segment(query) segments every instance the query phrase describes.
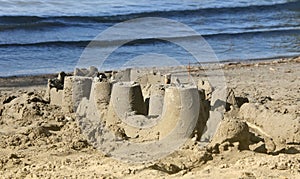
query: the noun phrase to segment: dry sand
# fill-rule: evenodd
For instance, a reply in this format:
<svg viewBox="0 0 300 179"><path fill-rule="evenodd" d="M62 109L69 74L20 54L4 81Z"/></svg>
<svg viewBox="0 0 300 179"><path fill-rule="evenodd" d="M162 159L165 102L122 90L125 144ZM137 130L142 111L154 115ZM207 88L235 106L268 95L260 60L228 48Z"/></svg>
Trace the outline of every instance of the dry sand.
<svg viewBox="0 0 300 179"><path fill-rule="evenodd" d="M136 178L283 178L300 178L300 57L296 58L240 63L223 64L223 68L227 86L234 95L229 96L228 102L232 104L226 113L220 127L212 141L206 148L200 148L194 139L188 140L184 146L170 155L157 161L145 164L128 163L111 158L94 148L84 136L72 115L63 113L60 106L51 105L44 99L47 81L50 76L0 78L0 178ZM195 67L192 73L195 78L200 78L203 71Z"/></svg>

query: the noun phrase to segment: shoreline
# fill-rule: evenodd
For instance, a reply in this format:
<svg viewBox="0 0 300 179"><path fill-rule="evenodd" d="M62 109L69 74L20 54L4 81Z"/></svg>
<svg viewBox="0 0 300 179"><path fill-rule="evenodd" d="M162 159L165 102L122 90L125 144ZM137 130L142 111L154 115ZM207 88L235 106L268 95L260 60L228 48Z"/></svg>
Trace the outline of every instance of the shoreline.
<svg viewBox="0 0 300 179"><path fill-rule="evenodd" d="M0 76L0 89L3 88L26 87L36 86L43 85L47 85L48 78L49 79L58 77L57 76L58 72L56 73L43 74L29 75L31 74L25 75L4 76ZM214 62L208 63L203 63L206 64L202 66L204 70L209 68L212 69L218 64L220 64L220 66L223 70L225 69L237 67L242 67L258 65L269 65L279 63L299 63L300 61L300 56L295 56L291 57L280 57L272 58L252 59L240 61L223 61L219 63ZM200 66L194 63L190 66L196 67ZM71 74L74 72L67 72L67 74ZM151 67L145 67L148 68L153 68Z"/></svg>

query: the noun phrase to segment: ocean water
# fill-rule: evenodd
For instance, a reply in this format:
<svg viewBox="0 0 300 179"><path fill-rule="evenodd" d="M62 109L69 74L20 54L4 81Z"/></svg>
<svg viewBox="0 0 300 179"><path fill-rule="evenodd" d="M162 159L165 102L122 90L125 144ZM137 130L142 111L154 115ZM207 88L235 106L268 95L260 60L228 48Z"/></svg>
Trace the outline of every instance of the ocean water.
<svg viewBox="0 0 300 179"><path fill-rule="evenodd" d="M68 0L0 0L0 76L24 75L52 73L62 71L73 71L85 47L100 33L118 23L136 18L147 17L161 17L184 23L203 36L212 48L220 61L234 61L265 58L283 57L300 55L300 0L282 0L233 0L227 3L220 0L208 0L204 1L194 0L175 0L171 1L151 0L141 0L137 1L129 0L113 0L109 1L91 0L72 1ZM144 40L126 44L116 51L109 61L106 68L117 68L124 63L124 59L134 58L135 56L147 53L171 54L183 64L191 62L182 51L172 44L158 39L154 40L150 36L150 40ZM178 39L182 38L179 32L177 35ZM125 30L134 31L135 27Z"/></svg>

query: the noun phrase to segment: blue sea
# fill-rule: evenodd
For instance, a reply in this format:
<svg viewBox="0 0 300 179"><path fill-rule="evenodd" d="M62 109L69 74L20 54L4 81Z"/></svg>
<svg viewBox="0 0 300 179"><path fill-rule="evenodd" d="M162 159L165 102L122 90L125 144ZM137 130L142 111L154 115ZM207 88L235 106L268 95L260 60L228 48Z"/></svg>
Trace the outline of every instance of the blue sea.
<svg viewBox="0 0 300 179"><path fill-rule="evenodd" d="M190 27L200 34L209 44L220 61L237 61L268 58L296 56L300 55L300 0L233 0L229 1L217 0L174 0L170 1L154 0L112 0L108 1L96 0L83 0L79 1L69 0L0 0L0 76L12 76L55 73L61 71L73 71L85 47L100 33L118 23L137 18L148 17L160 17L170 19L184 24ZM170 53L183 64L189 63L181 52L170 44L150 37L151 40L141 41L124 45L120 51L115 53L107 68L117 68L125 59L132 58L136 55L148 52L162 54L166 52ZM134 32L135 28L125 29ZM179 33L178 39L182 38Z"/></svg>

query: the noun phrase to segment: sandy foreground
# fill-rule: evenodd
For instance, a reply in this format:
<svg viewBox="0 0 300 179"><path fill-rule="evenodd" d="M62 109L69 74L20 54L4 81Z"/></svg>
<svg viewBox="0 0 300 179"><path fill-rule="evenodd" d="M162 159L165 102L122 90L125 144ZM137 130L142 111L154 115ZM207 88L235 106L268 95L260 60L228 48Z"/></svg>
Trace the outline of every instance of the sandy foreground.
<svg viewBox="0 0 300 179"><path fill-rule="evenodd" d="M0 78L0 178L300 178L300 57L293 58L239 63L229 63L222 65L227 87L233 91L236 104L231 104L230 108L226 111L224 119L211 143L205 148L199 147L198 142L193 139L188 140L184 146L168 156L159 160L144 164L136 163L130 163L111 158L95 148L89 143L72 115L65 114L59 106L51 105L45 98L47 79L55 76L49 75L30 77L20 77ZM202 78L202 70L195 67L192 71L193 78Z"/></svg>

